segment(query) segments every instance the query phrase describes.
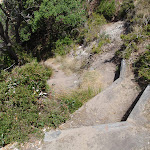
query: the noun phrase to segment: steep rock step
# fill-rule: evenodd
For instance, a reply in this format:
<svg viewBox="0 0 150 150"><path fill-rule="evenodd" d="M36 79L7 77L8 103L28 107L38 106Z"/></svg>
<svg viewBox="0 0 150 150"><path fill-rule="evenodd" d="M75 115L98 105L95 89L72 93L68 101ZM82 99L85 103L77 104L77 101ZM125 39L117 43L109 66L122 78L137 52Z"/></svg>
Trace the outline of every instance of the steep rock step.
<svg viewBox="0 0 150 150"><path fill-rule="evenodd" d="M42 150L50 150L48 149L55 150L149 150L150 148L150 125L149 127L150 121L150 117L145 114L149 114L149 109L146 109L150 107L149 102L150 104L150 85L148 85L137 103L134 108L126 122L119 122L112 124L108 124L93 126L83 127L71 129L63 130L51 131L46 133L45 136L42 148Z"/></svg>
<svg viewBox="0 0 150 150"><path fill-rule="evenodd" d="M129 75L131 76L127 76L127 72L125 67L121 70L120 77L120 78L113 83L113 84L96 96L89 101L78 110L72 115L71 114L71 119L66 122L59 127L61 129L74 128L84 126L90 126L102 124L118 122L121 121L122 118L128 109L134 101L138 95L139 91L138 91L136 83L133 81L134 77L135 76Z"/></svg>
<svg viewBox="0 0 150 150"><path fill-rule="evenodd" d="M146 148L148 149L150 145L148 144L150 139L150 132L148 132L148 130L140 128L127 122L121 122L119 123L111 124L96 126L92 126L77 128L65 130L57 131L53 131L46 133L42 149L43 150L93 150L141 150L142 148Z"/></svg>

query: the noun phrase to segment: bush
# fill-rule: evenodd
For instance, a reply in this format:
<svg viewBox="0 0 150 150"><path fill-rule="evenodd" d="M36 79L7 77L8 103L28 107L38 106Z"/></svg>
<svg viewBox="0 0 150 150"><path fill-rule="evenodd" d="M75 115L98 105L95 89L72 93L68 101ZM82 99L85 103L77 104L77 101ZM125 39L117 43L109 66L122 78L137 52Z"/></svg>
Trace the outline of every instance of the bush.
<svg viewBox="0 0 150 150"><path fill-rule="evenodd" d="M99 38L99 42L97 47L94 46L92 49L92 53L97 54L101 52L102 52L102 46L106 44L110 43L110 41L109 36L105 35L106 34L101 34Z"/></svg>
<svg viewBox="0 0 150 150"><path fill-rule="evenodd" d="M74 112L84 104L88 100L95 96L99 91L96 91L90 88L87 89L75 91L70 94L64 95L62 95L58 98L61 102L66 104L70 113L73 113Z"/></svg>
<svg viewBox="0 0 150 150"><path fill-rule="evenodd" d="M61 55L61 56L66 54L70 51L69 47L73 42L73 40L68 37L63 38L65 39L60 39L55 42L56 46L56 49L53 50L53 54L54 53L57 55Z"/></svg>
<svg viewBox="0 0 150 150"><path fill-rule="evenodd" d="M99 13L104 16L107 20L111 20L115 15L116 10L115 1L115 0L110 1L108 0L102 0L100 3L100 4L97 9L96 12Z"/></svg>
<svg viewBox="0 0 150 150"><path fill-rule="evenodd" d="M125 59L129 59L132 53L138 51L138 44L140 44L143 40L144 38L142 34L141 35L137 35L139 34L135 32L132 32L126 35L121 35L121 39L123 40L123 44L122 49L116 52L117 57L120 57Z"/></svg>
<svg viewBox="0 0 150 150"><path fill-rule="evenodd" d="M92 14L88 20L85 28L80 29L80 33L78 37L76 42L79 44L85 44L92 41L97 38L98 38L98 33L100 30L102 25L106 24L107 22L104 16L102 15L100 15L96 13L92 13Z"/></svg>
<svg viewBox="0 0 150 150"><path fill-rule="evenodd" d="M135 66L135 71L137 75L139 83L142 85L147 86L150 82L150 51L145 52L142 56L139 56L141 57L137 60L139 61L136 61Z"/></svg>
<svg viewBox="0 0 150 150"><path fill-rule="evenodd" d="M125 18L126 18L129 12L135 8L134 3L134 1L132 0L124 0L121 6L121 8L119 12L119 15L118 15L120 19Z"/></svg>
<svg viewBox="0 0 150 150"><path fill-rule="evenodd" d="M6 72L2 71L0 75L0 147L13 142L23 142L27 140L31 134L36 136L36 134L41 135L42 133L42 128L47 127L51 127L56 128L62 123L63 123L69 118L69 114L72 113L80 107L89 99L96 95L99 91L94 90L89 88L84 90L73 91L72 93L59 96L54 98L50 91L50 97L44 96L48 91L48 87L46 84L47 79L51 76L52 72L51 69L46 68L36 62L32 62L25 65L21 67L17 67L10 72Z"/></svg>
<svg viewBox="0 0 150 150"><path fill-rule="evenodd" d="M17 141L23 141L27 138L29 134L39 131L38 129L42 127L46 124L45 120L41 117L42 115L47 113L44 107L46 103L42 102L40 103L39 99L40 95L42 95L43 92L47 92L48 88L46 84L46 80L51 76L52 72L50 69L45 68L41 65L36 62L33 62L21 67L17 67L10 73L2 71L1 75L0 76L0 146L3 146L12 142Z"/></svg>

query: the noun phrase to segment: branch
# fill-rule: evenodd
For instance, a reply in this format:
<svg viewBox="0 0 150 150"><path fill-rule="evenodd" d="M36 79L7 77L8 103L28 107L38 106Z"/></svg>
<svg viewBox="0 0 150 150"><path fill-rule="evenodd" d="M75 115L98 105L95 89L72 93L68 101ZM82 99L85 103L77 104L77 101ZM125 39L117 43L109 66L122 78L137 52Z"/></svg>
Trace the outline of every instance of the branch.
<svg viewBox="0 0 150 150"><path fill-rule="evenodd" d="M15 66L15 63L13 64L9 67L3 70L5 71L9 70Z"/></svg>
<svg viewBox="0 0 150 150"><path fill-rule="evenodd" d="M7 17L5 25L6 26L5 29L5 35L8 40L9 38L8 33L9 23L8 25L9 21L9 18Z"/></svg>
<svg viewBox="0 0 150 150"><path fill-rule="evenodd" d="M4 40L5 44L7 44L7 40L4 33L4 29L2 23L0 21L0 35L3 40Z"/></svg>
<svg viewBox="0 0 150 150"><path fill-rule="evenodd" d="M1 9L7 17L10 17L9 13L7 13L7 11L3 8L1 4L0 3L0 7Z"/></svg>

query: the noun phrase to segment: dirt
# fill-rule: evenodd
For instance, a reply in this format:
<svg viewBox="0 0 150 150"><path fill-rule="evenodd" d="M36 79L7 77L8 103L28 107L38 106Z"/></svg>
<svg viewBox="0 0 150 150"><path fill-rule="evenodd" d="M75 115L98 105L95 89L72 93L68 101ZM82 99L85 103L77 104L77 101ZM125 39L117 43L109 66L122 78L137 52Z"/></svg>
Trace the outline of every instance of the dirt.
<svg viewBox="0 0 150 150"><path fill-rule="evenodd" d="M44 62L45 65L50 67L52 68L54 73L53 72L53 76L47 81L48 84L51 88L51 90L58 94L59 93L65 93L69 92L69 91L77 88L78 86L79 78L77 74L66 75L65 72L60 69L60 64L56 64L54 61L54 59L50 59Z"/></svg>
<svg viewBox="0 0 150 150"><path fill-rule="evenodd" d="M81 46L77 47L76 51L72 50L70 54L67 55L65 59L72 59L77 60L73 62L73 63L69 61L67 62L66 67L72 63L72 68L74 65L74 67L78 65L76 64L80 64L80 65L76 71L70 74L67 74L64 70L66 69L61 69L63 64L62 62L58 62L57 64L55 59L50 59L44 62L45 65L48 66L52 67L54 71L52 78L48 80L48 84L55 93L69 92L78 88L81 83L83 73L85 68L88 71L92 71L93 70L99 72L100 76L101 76L100 80L101 84L101 88L104 89L113 83L115 76L116 66L112 61L113 57L115 56L115 52L119 49L122 44L122 42L120 38L120 36L124 31L124 22L120 21L119 22L107 24L108 25L103 26L102 31L107 35L109 35L111 42L107 44L102 47L103 51L103 53L96 55L91 55L91 50L93 46L97 44L96 41L91 42L87 47ZM79 71L82 68L83 62L85 66L86 67L82 69L82 73L81 74L81 70Z"/></svg>

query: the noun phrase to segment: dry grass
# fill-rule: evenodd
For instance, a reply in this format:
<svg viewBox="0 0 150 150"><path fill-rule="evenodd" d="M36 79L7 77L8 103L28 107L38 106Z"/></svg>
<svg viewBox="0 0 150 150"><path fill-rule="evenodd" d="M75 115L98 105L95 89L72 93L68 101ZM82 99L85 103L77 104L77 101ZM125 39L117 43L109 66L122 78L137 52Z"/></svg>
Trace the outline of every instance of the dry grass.
<svg viewBox="0 0 150 150"><path fill-rule="evenodd" d="M139 28L139 25L143 25L147 26L148 22L150 18L150 1L148 0L138 0L135 2L136 16L139 20L139 21L136 26L137 27L138 26Z"/></svg>
<svg viewBox="0 0 150 150"><path fill-rule="evenodd" d="M91 88L95 90L99 91L99 90L101 87L101 76L99 72L95 70L91 71L85 71L82 76L81 78L82 78L80 85L81 90L82 89L86 89Z"/></svg>
<svg viewBox="0 0 150 150"><path fill-rule="evenodd" d="M82 60L79 60L75 58L67 56L64 57L60 56L56 56L55 62L58 63L60 63L61 64L60 69L61 69L68 75L72 74L73 73L79 73L81 71L81 67L83 62Z"/></svg>
<svg viewBox="0 0 150 150"><path fill-rule="evenodd" d="M81 67L83 64L85 62L80 60L80 61L75 58L72 57L72 58L68 56L63 57L61 56L57 56L54 61L54 63L56 63L60 64L60 68L58 69L62 69L68 76L72 74L72 73L76 73L80 75L80 78L78 82L79 82L79 86L75 91L73 90L65 92L65 90L63 93L63 90L59 96L59 94L55 97L58 97L63 94L67 95L71 95L72 91L73 93L79 91L81 91L79 92L84 91L88 91L88 89L93 89L91 90L95 93L99 93L99 92L101 88L101 80L102 82L101 78L102 78L99 72L95 70L90 71L88 70L81 69Z"/></svg>

